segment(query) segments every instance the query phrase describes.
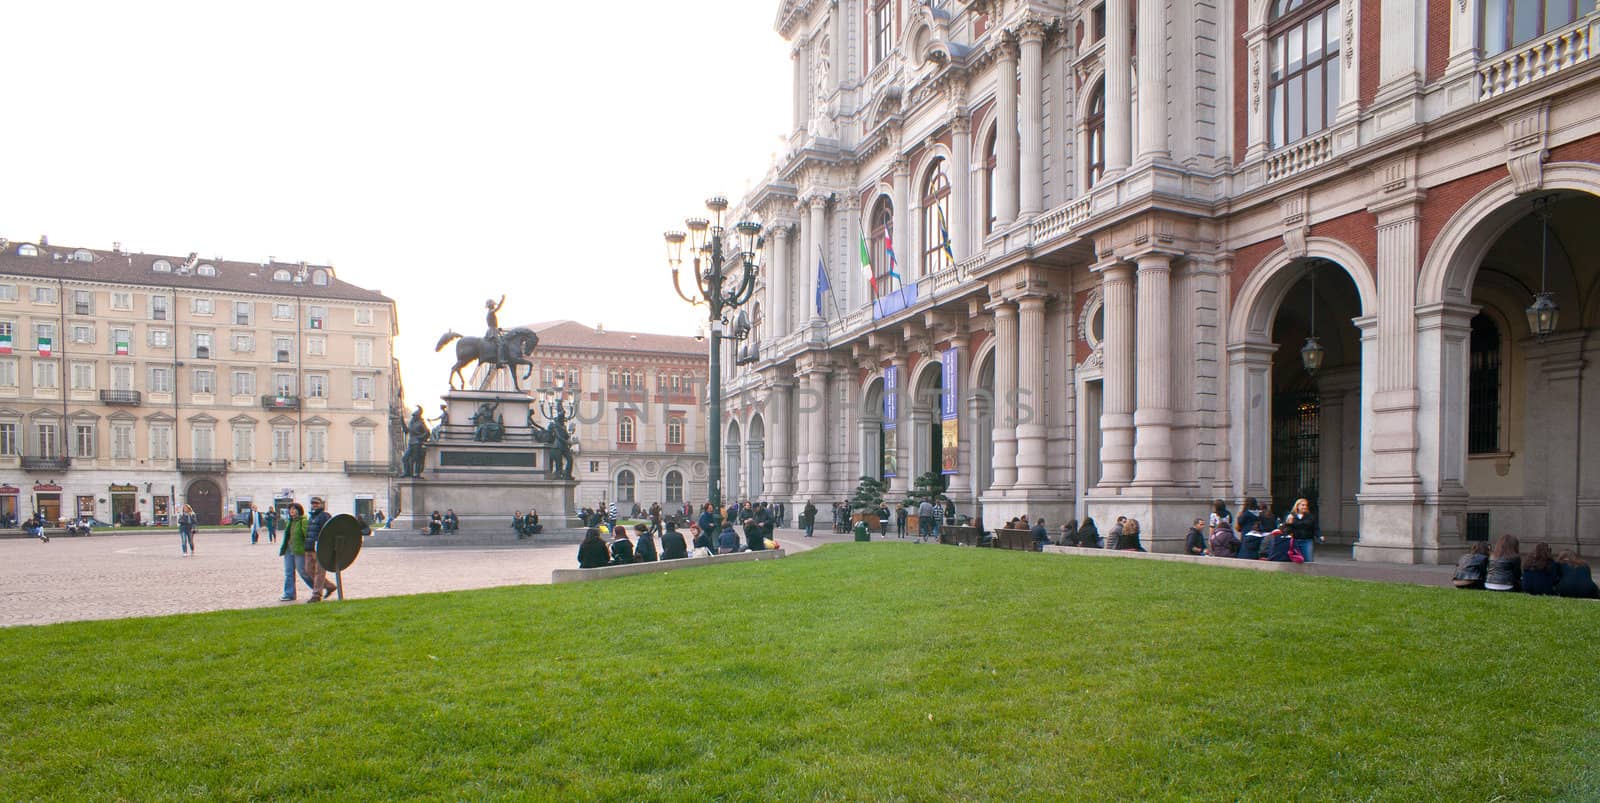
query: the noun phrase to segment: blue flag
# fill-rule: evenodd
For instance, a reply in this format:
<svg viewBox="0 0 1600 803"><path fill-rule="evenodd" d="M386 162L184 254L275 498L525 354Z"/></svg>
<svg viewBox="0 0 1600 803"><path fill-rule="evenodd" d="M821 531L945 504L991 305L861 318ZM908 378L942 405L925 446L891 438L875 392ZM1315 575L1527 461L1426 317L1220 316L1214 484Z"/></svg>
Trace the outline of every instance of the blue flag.
<svg viewBox="0 0 1600 803"><path fill-rule="evenodd" d="M824 293L830 292L831 286L825 268L825 263L819 254L817 282L817 287L815 297L815 305L817 316L823 316L824 312L823 303Z"/></svg>

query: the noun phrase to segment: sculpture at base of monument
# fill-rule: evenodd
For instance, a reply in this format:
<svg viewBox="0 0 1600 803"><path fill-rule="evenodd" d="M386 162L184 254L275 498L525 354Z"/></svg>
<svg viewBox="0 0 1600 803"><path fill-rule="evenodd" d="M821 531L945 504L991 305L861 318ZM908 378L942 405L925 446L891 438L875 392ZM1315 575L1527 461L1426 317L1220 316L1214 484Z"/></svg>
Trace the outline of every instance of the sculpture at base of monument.
<svg viewBox="0 0 1600 803"><path fill-rule="evenodd" d="M486 335L481 338L461 335L452 330L444 334L436 345L436 352L440 351L452 341L456 341L456 361L450 375L451 389L457 389L457 379L466 384L461 369L473 362L491 366L488 381L501 367L509 370L514 390L521 390L515 367L526 366L527 372L523 378L532 378L533 364L526 358L538 347L538 334L525 326L505 330L499 329L497 315L505 300L503 295L499 301L486 301Z"/></svg>
<svg viewBox="0 0 1600 803"><path fill-rule="evenodd" d="M473 440L479 442L499 442L503 440L505 432L503 418L498 415L498 402L483 402L471 418L473 426Z"/></svg>
<svg viewBox="0 0 1600 803"><path fill-rule="evenodd" d="M553 410L545 406L545 413L550 422L547 426L541 427L533 421L533 412L530 408L528 425L533 431L533 438L536 442L550 445L548 452L548 476L552 479L573 480L574 447L572 426L568 422L571 417L565 402L553 405Z"/></svg>
<svg viewBox="0 0 1600 803"><path fill-rule="evenodd" d="M406 447L402 457L402 476L408 478L422 478L421 472L425 461L426 444L432 434L423 418L422 407L417 406L405 428Z"/></svg>

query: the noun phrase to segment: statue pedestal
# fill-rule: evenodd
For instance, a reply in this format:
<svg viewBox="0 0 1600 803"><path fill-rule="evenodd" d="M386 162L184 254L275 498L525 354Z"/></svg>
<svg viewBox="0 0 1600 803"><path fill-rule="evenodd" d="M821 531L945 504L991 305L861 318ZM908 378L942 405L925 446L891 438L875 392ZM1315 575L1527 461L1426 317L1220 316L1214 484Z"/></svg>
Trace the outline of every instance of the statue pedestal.
<svg viewBox="0 0 1600 803"><path fill-rule="evenodd" d="M495 528L509 531L512 513L536 508L546 529L573 526L576 481L549 477L549 447L536 441L529 420L532 399L526 394L508 391L484 391L460 390L446 394L447 421L437 428L427 449L422 477L396 480L400 508L391 527L398 529L427 529L431 513L453 510L460 520L462 530ZM489 404L494 422L504 427L501 433L479 426L472 417Z"/></svg>

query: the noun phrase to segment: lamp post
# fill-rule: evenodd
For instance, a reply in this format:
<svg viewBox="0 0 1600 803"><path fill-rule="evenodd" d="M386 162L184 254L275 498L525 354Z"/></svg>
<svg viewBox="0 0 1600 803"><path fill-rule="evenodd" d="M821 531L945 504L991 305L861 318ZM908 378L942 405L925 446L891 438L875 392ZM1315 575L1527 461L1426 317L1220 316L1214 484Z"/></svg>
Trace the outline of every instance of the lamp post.
<svg viewBox="0 0 1600 803"><path fill-rule="evenodd" d="M730 204L724 196L714 196L705 202L712 219L696 217L685 220L687 231L672 230L664 233L674 288L680 297L693 306L707 304L710 324L708 449L709 455L708 502L720 508L721 434L721 343L723 339L742 340L748 335L750 324L743 312L731 325L727 314L750 300L754 290L756 274L755 254L761 225L744 220L733 226L738 236L736 255L730 260L725 258L723 215ZM695 286L693 295L683 292L679 279L684 242L689 244Z"/></svg>
<svg viewBox="0 0 1600 803"><path fill-rule="evenodd" d="M1530 330L1541 343L1555 331L1559 316L1559 308L1547 286L1547 267L1549 228L1554 196L1546 196L1534 200L1534 214L1540 218L1542 226L1541 247L1541 274L1540 291L1535 295L1534 303L1525 310Z"/></svg>
<svg viewBox="0 0 1600 803"><path fill-rule="evenodd" d="M1315 272L1317 265L1313 263L1309 276L1311 301L1310 308L1310 333L1300 351L1303 365L1308 374L1314 376L1324 362L1325 350L1316 334L1315 315L1316 306L1315 283Z"/></svg>

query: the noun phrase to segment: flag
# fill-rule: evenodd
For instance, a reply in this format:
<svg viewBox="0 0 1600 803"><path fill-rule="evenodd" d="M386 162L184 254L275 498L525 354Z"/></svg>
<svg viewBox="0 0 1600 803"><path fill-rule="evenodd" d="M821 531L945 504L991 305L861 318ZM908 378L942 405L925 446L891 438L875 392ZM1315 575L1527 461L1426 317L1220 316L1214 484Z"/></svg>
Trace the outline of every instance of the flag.
<svg viewBox="0 0 1600 803"><path fill-rule="evenodd" d="M815 305L817 316L824 316L823 305L824 294L830 291L831 287L822 257L819 254L819 260L817 272L817 284L815 298Z"/></svg>
<svg viewBox="0 0 1600 803"><path fill-rule="evenodd" d="M943 206L936 206L937 218L939 232L941 239L940 247L949 260L953 267L955 261L945 214Z"/></svg>
<svg viewBox="0 0 1600 803"><path fill-rule="evenodd" d="M859 241L861 270L871 289L874 299L878 296L879 292L872 267L870 253L867 242L863 233Z"/></svg>
<svg viewBox="0 0 1600 803"><path fill-rule="evenodd" d="M896 270L897 265L897 261L892 240L892 227L885 227L884 234L886 252L889 263L887 272L887 276L903 286L903 280Z"/></svg>
<svg viewBox="0 0 1600 803"><path fill-rule="evenodd" d="M52 353L52 345L51 338L42 336L37 339L37 345L38 355L42 357L49 357Z"/></svg>
<svg viewBox="0 0 1600 803"><path fill-rule="evenodd" d="M115 342L115 354L118 356L128 356L130 349L129 343L126 339L122 339Z"/></svg>
<svg viewBox="0 0 1600 803"><path fill-rule="evenodd" d="M12 354L12 336L9 334L0 335L0 354Z"/></svg>
<svg viewBox="0 0 1600 803"><path fill-rule="evenodd" d="M321 329L323 325L323 322L321 318L310 318L310 329Z"/></svg>

